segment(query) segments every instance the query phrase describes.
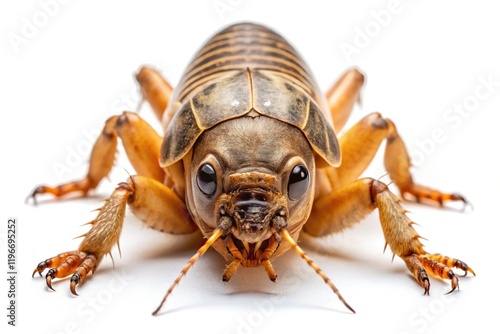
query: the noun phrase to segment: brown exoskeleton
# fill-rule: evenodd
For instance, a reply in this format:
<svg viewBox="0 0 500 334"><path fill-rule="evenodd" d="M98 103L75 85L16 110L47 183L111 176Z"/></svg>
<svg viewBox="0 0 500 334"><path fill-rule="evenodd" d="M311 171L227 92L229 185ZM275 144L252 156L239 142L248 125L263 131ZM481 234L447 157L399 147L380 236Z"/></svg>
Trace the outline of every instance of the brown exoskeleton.
<svg viewBox="0 0 500 334"><path fill-rule="evenodd" d="M150 227L170 234L188 234L200 230L207 240L184 268L165 296L156 313L176 285L200 256L212 246L229 262L222 279L227 282L240 266L263 267L270 279L277 280L271 261L291 248L296 251L325 281L349 309L353 311L330 280L296 243L302 231L316 237L338 232L356 223L377 208L385 239L394 254L402 258L426 294L430 287L429 273L452 282L451 292L458 287L458 279L450 268L454 267L475 274L463 261L425 251L400 201L384 183L371 178L357 179L373 158L382 141L386 139L385 166L402 196L442 204L447 201L466 201L461 195L441 192L414 183L409 171L410 161L404 145L393 123L378 113L368 115L350 129L338 141L334 131L342 129L360 93L364 77L355 69L349 70L323 95L301 58L285 39L265 27L244 23L228 27L209 39L192 60L175 91L155 70L145 67L136 74L143 95L164 125L165 135L161 137L135 113L128 112L109 118L92 151L88 174L81 180L56 186L39 186L33 192L31 197L47 193L59 197L76 191L84 195L96 187L112 168L118 137L122 141L128 156L137 173L119 185L106 201L77 250L59 254L40 263L32 274L48 269L45 281L50 288L53 279L71 275L70 289L76 295L76 286L94 272L103 258L119 240L126 206Z"/></svg>

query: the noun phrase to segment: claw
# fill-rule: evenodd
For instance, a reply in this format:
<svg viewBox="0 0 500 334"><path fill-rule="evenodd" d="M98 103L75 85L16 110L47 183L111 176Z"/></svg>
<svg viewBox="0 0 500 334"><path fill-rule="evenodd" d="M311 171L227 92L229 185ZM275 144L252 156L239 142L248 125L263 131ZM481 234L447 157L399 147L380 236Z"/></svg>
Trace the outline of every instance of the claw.
<svg viewBox="0 0 500 334"><path fill-rule="evenodd" d="M462 195L458 193L453 193L449 196L451 200L455 200L462 201L464 205L462 211L465 211L469 206L473 211L473 206L471 202L470 202Z"/></svg>
<svg viewBox="0 0 500 334"><path fill-rule="evenodd" d="M33 205L36 206L38 203L36 199L37 194L39 194L43 188L43 186L38 186L26 197L25 202L25 204L28 204L31 199L33 201Z"/></svg>
<svg viewBox="0 0 500 334"><path fill-rule="evenodd" d="M460 276L464 277L467 276L468 272L469 272L475 276L476 276L475 272L464 262L458 259L450 258L446 256L443 256L439 254L435 254L431 257L435 260L449 267L452 267L457 268L463 271L465 273L464 274ZM451 275L450 278L451 280Z"/></svg>
<svg viewBox="0 0 500 334"><path fill-rule="evenodd" d="M49 288L53 291L55 291L55 290L52 286L52 279L54 278L56 271L53 269L51 269L47 272L46 277L46 283Z"/></svg>
<svg viewBox="0 0 500 334"><path fill-rule="evenodd" d="M430 285L430 281L429 279L426 271L425 268L421 267L419 267L416 273L416 277L418 282L424 289L424 295L429 295Z"/></svg>
<svg viewBox="0 0 500 334"><path fill-rule="evenodd" d="M33 277L37 271L41 275L44 270L48 269L46 276L46 283L49 289L56 291L52 286L52 281L56 278L64 278L72 275L70 279L70 290L73 295L77 296L76 287L88 277L92 274L98 262L96 256L82 251L72 251L68 252L65 252L41 262L38 265L33 272Z"/></svg>
<svg viewBox="0 0 500 334"><path fill-rule="evenodd" d="M35 274L37 271L41 278L42 277L42 273L47 267L47 261L44 261L40 262L33 272L32 275L33 278Z"/></svg>
<svg viewBox="0 0 500 334"><path fill-rule="evenodd" d="M452 283L452 289L447 293L445 294L449 294L456 290L458 288L459 288L458 278L454 275L452 275L454 276L450 278Z"/></svg>
<svg viewBox="0 0 500 334"><path fill-rule="evenodd" d="M80 275L78 274L73 274L70 280L70 290L73 295L78 296L78 294L76 291L76 286L79 284L80 280Z"/></svg>
<svg viewBox="0 0 500 334"><path fill-rule="evenodd" d="M475 276L476 276L475 272L464 262L459 260L456 260L456 262L455 267L460 269L465 272L464 273L462 276L463 277L467 276L468 272L469 272Z"/></svg>
<svg viewBox="0 0 500 334"><path fill-rule="evenodd" d="M402 199L408 200L412 200L418 203L430 202L435 204L442 208L445 207L445 203L449 201L459 201L463 203L462 211L465 211L469 206L473 211L473 206L464 196L459 193L444 193L438 190L433 189L428 187L417 184L412 184L409 188L401 191Z"/></svg>
<svg viewBox="0 0 500 334"><path fill-rule="evenodd" d="M430 292L430 281L427 276L423 280L422 286L424 287L424 295L430 295L429 290Z"/></svg>

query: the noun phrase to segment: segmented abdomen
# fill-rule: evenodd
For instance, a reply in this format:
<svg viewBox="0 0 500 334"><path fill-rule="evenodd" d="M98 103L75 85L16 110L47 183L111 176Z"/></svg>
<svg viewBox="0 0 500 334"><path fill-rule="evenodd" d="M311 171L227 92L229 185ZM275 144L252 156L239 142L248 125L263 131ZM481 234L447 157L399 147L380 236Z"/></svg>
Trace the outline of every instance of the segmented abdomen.
<svg viewBox="0 0 500 334"><path fill-rule="evenodd" d="M285 39L271 30L259 25L248 23L243 23L230 26L209 39L206 43L198 52L186 70L178 86L179 90L177 100L182 102L193 92L209 83L216 81L218 77L224 75L229 71L239 71L247 68L251 70L266 70L275 71L281 75L286 76L297 85L304 89L313 98L318 90L310 71L296 51Z"/></svg>

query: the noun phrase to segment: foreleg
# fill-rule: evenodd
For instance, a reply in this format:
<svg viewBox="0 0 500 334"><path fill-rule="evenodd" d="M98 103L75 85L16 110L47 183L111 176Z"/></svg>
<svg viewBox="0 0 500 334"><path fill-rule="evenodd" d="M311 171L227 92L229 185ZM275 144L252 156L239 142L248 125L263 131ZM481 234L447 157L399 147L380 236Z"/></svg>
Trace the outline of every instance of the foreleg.
<svg viewBox="0 0 500 334"><path fill-rule="evenodd" d="M47 285L52 288L51 283L53 279L66 277L71 275L70 284L71 291L76 295L76 286L84 280L94 272L105 255L110 254L112 249L116 244L119 248L119 239L124 221L126 205L128 204L132 212L146 224L154 229L173 234L187 234L196 231L196 226L192 221L184 204L171 189L150 178L139 176L133 176L126 182L120 183L101 208L95 220L91 222L91 228L85 235L77 250L65 252L41 262L34 271L33 275L37 272L41 275L45 269L49 269L46 275Z"/></svg>
<svg viewBox="0 0 500 334"><path fill-rule="evenodd" d="M413 223L406 214L406 210L402 207L399 200L387 187L384 183L368 178L356 181L327 195L316 200L310 216L304 227L305 232L314 236L322 236L338 232L347 228L360 221L373 210L378 209L380 221L386 242L394 254L402 258L417 281L424 289L425 294L429 292L430 284L428 272L438 277L451 280L452 291L458 287L458 279L450 267L455 267L474 274L473 270L462 261L437 254L429 254L424 248L420 241L420 237L413 227Z"/></svg>

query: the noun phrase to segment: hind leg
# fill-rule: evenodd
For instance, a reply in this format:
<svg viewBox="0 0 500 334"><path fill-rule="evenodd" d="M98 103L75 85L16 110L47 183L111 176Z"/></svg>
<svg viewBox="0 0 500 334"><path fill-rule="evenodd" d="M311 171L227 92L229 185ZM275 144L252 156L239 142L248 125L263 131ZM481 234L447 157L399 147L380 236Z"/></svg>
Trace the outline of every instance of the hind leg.
<svg viewBox="0 0 500 334"><path fill-rule="evenodd" d="M146 66L142 66L136 74L136 79L140 86L141 92L143 97L150 105L158 119L161 121L164 113L171 99L173 89L166 79L164 79L158 71Z"/></svg>
<svg viewBox="0 0 500 334"><path fill-rule="evenodd" d="M360 95L364 80L364 76L358 70L353 68L347 71L339 77L335 83L327 90L325 95L327 100L327 102L333 122L334 128L337 133L343 128L351 113L356 102L360 101Z"/></svg>

